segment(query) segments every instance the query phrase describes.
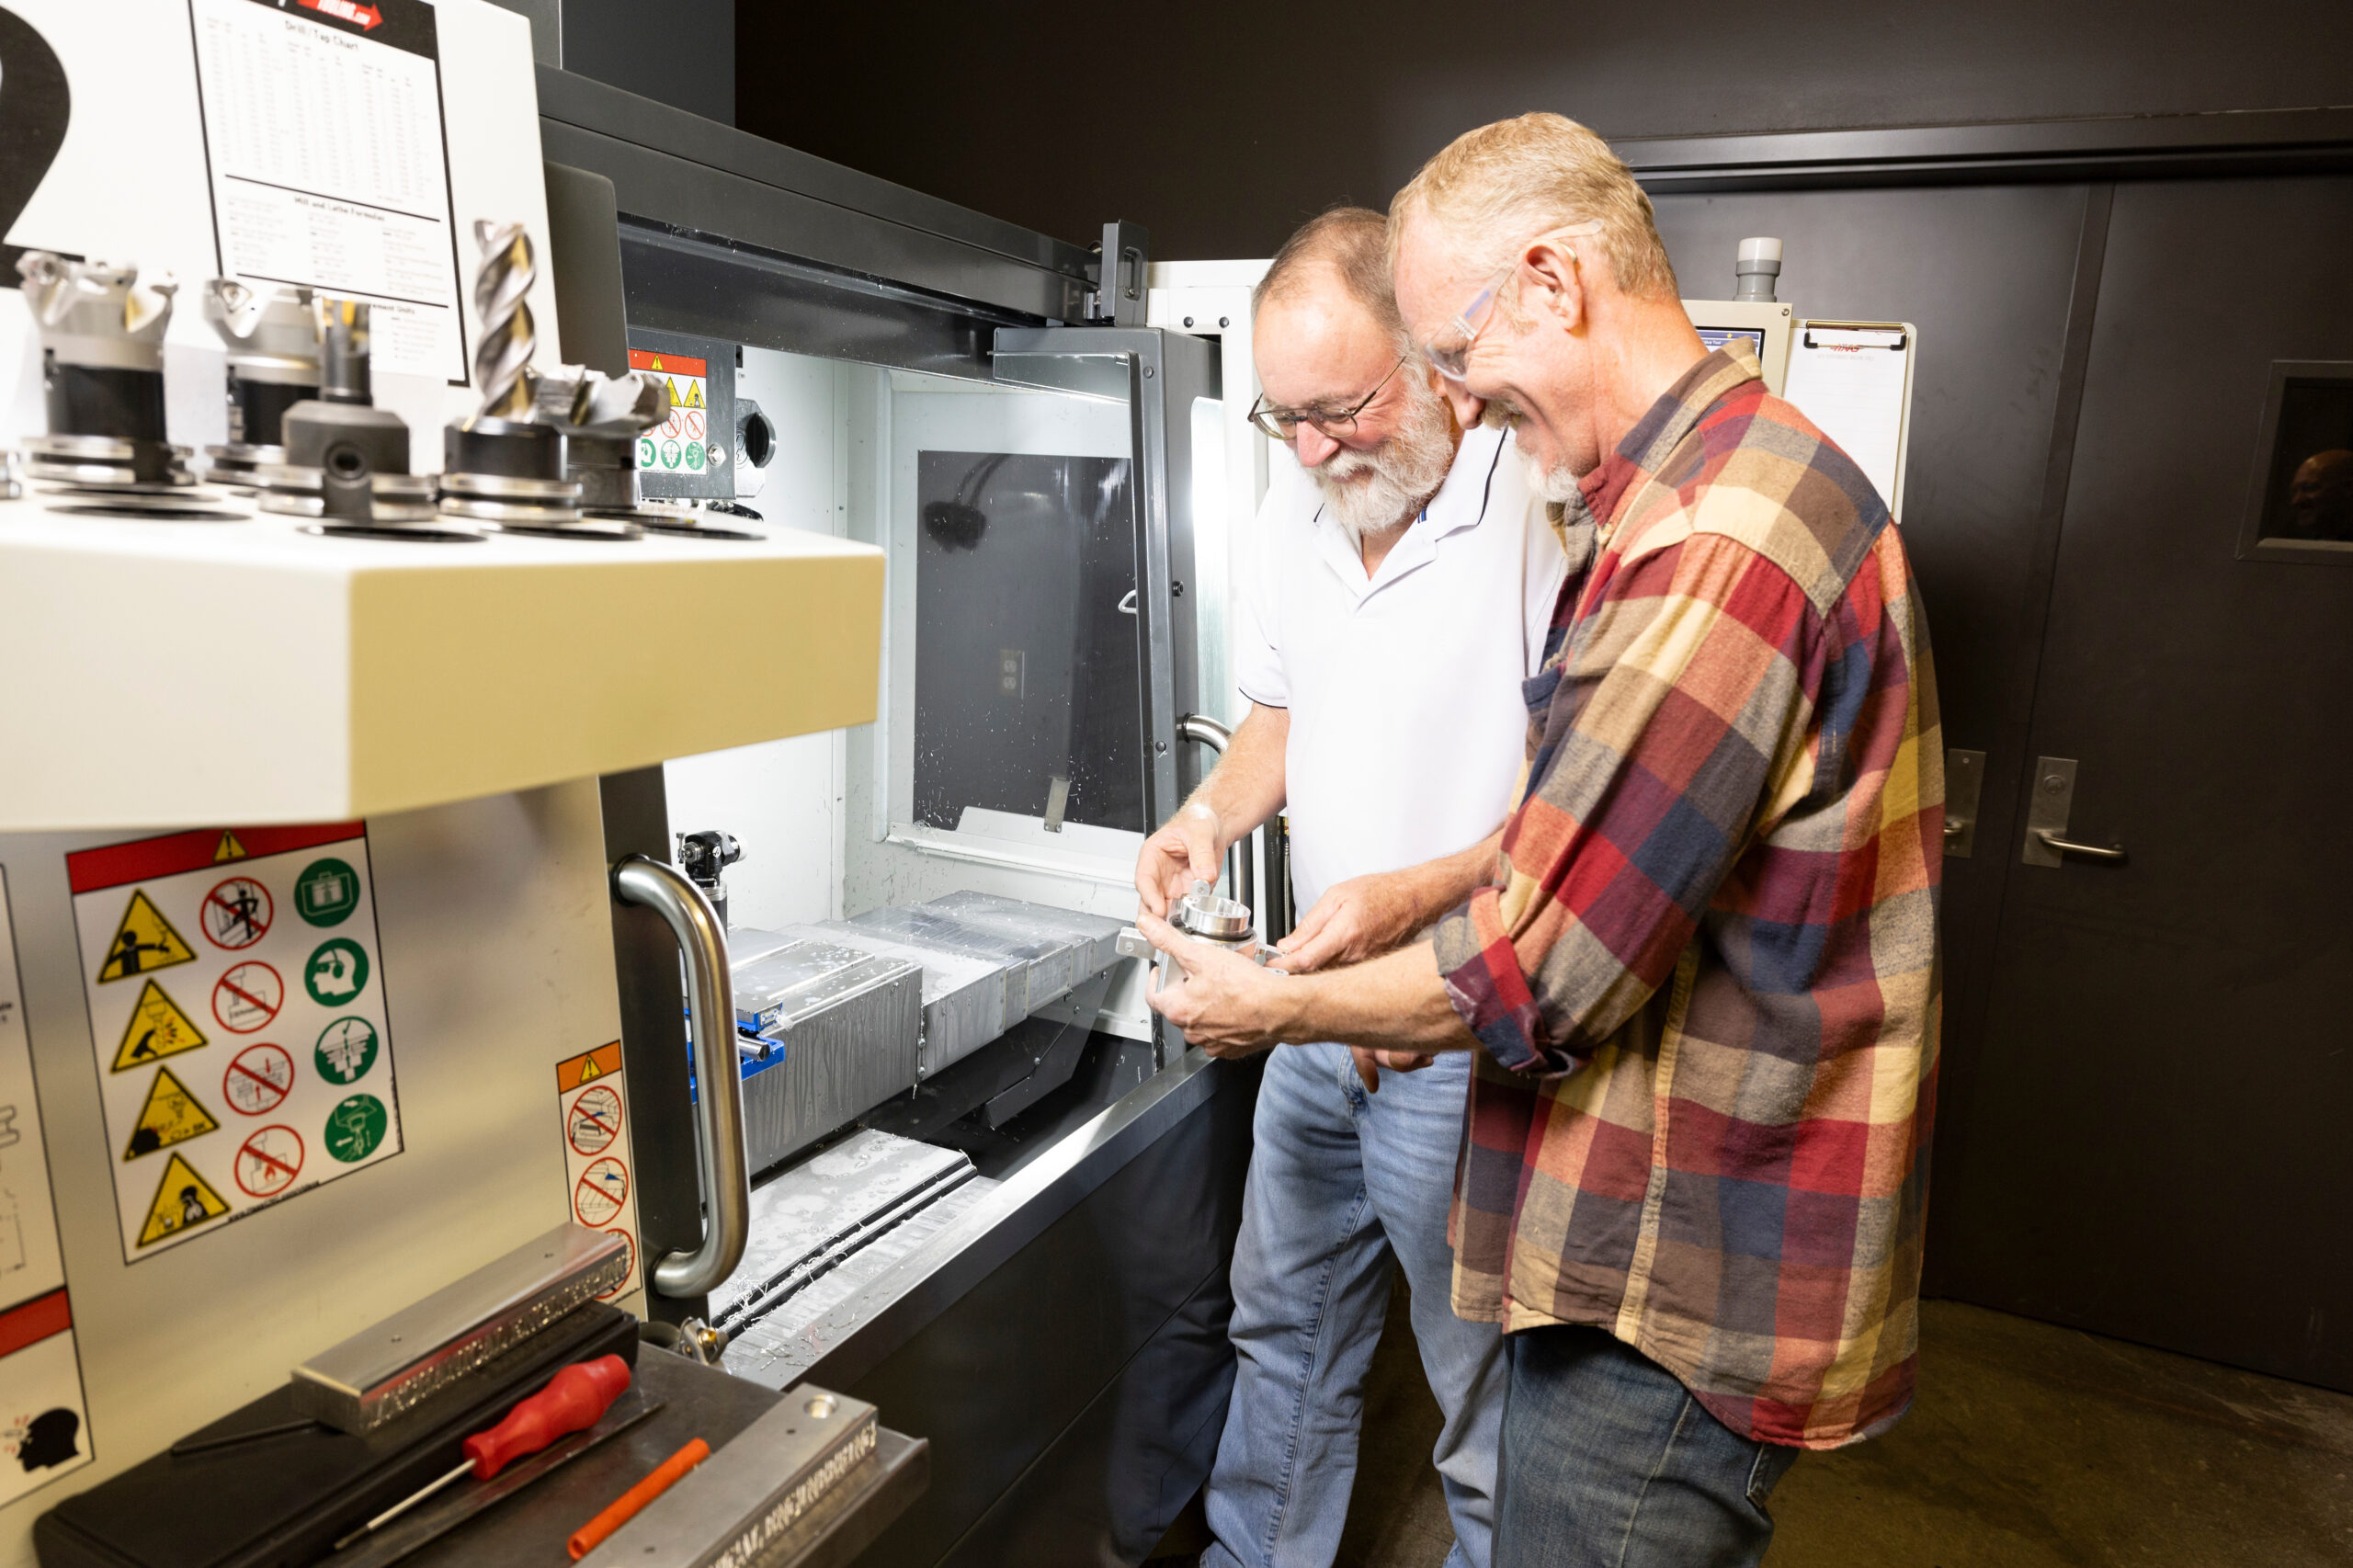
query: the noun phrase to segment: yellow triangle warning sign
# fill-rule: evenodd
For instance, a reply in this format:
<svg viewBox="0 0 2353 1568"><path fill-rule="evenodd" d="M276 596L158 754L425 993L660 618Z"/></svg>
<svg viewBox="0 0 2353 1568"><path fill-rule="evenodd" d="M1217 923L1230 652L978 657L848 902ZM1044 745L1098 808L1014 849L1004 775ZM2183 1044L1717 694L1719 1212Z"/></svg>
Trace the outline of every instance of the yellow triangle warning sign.
<svg viewBox="0 0 2353 1568"><path fill-rule="evenodd" d="M218 1123L169 1069L160 1067L122 1156L128 1162L217 1130Z"/></svg>
<svg viewBox="0 0 2353 1568"><path fill-rule="evenodd" d="M100 983L134 976L194 960L195 954L142 891L135 892L109 947L97 976Z"/></svg>
<svg viewBox="0 0 2353 1568"><path fill-rule="evenodd" d="M603 1071L597 1064L592 1056L583 1065L579 1077L580 1082L584 1083L587 1081L603 1075Z"/></svg>
<svg viewBox="0 0 2353 1568"><path fill-rule="evenodd" d="M651 361L648 369L658 371L664 368L661 357L657 355L651 357Z"/></svg>
<svg viewBox="0 0 2353 1568"><path fill-rule="evenodd" d="M109 1070L117 1073L204 1046L208 1039L154 981L145 982Z"/></svg>
<svg viewBox="0 0 2353 1568"><path fill-rule="evenodd" d="M248 853L232 830L223 830L213 858L214 864L244 858Z"/></svg>
<svg viewBox="0 0 2353 1568"><path fill-rule="evenodd" d="M135 1245L142 1248L191 1227L223 1216L229 1206L179 1153L173 1153L168 1162Z"/></svg>
<svg viewBox="0 0 2353 1568"><path fill-rule="evenodd" d="M699 409L705 406L700 381L690 379L683 406L688 408Z"/></svg>

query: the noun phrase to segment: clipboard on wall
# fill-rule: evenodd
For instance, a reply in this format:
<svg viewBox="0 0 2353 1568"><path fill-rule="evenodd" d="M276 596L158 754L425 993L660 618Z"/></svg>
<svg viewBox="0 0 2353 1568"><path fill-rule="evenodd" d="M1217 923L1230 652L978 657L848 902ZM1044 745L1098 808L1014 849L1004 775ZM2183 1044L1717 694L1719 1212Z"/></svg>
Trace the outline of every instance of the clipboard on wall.
<svg viewBox="0 0 2353 1568"><path fill-rule="evenodd" d="M1810 319L1801 323L1792 339L1784 396L1854 459L1900 521L1902 516L1917 330L1912 324Z"/></svg>

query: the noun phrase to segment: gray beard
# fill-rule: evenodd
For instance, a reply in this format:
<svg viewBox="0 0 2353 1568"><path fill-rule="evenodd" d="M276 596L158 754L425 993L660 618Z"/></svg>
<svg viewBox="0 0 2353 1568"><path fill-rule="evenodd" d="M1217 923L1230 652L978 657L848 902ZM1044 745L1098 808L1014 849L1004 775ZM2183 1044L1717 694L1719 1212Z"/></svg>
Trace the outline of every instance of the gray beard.
<svg viewBox="0 0 2353 1568"><path fill-rule="evenodd" d="M1535 458L1515 443L1515 449L1524 468L1529 487L1542 502L1568 505L1579 499L1582 494L1578 476L1565 466L1547 471ZM1523 418L1522 411L1507 398L1489 399L1480 418L1483 426L1517 431Z"/></svg>
<svg viewBox="0 0 2353 1568"><path fill-rule="evenodd" d="M1324 500L1325 514L1359 547L1366 534L1379 534L1406 524L1440 488L1455 460L1458 439L1446 403L1435 392L1417 384L1410 389L1408 411L1399 430L1371 451L1344 449L1311 472Z"/></svg>

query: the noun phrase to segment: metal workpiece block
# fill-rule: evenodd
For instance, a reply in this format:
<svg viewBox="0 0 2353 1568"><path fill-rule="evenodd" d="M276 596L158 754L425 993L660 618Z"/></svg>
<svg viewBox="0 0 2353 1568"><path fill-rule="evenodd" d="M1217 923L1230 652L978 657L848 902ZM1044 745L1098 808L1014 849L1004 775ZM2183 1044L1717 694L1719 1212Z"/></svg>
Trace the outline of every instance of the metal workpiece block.
<svg viewBox="0 0 2353 1568"><path fill-rule="evenodd" d="M752 961L730 961L738 1024L779 1041L788 1040L797 1027L868 992L904 978L919 966L904 960L880 956L821 941L790 942Z"/></svg>
<svg viewBox="0 0 2353 1568"><path fill-rule="evenodd" d="M791 943L734 971L739 1021L756 1025L765 1055L744 1062L742 1089L747 1156L754 1171L771 1165L917 1082L924 971L914 962L823 943Z"/></svg>
<svg viewBox="0 0 2353 1568"><path fill-rule="evenodd" d="M934 899L923 907L945 911L965 923L1012 937L1059 937L1079 949L1070 983L1074 984L1108 967L1118 960L1117 940L1123 923L1110 918L969 890Z"/></svg>
<svg viewBox="0 0 2353 1568"><path fill-rule="evenodd" d="M628 1245L619 1234L565 1223L292 1369L292 1401L297 1411L346 1433L363 1434L399 1415L589 1301L621 1285L629 1273Z"/></svg>
<svg viewBox="0 0 2353 1568"><path fill-rule="evenodd" d="M821 926L792 927L792 933L887 957L902 958L919 965L923 973L923 1027L918 1056L919 1074L926 1078L1000 1036L1007 1027L1008 986L1026 992L1026 980L1018 961L904 942L870 927L844 922L828 922Z"/></svg>
<svg viewBox="0 0 2353 1568"><path fill-rule="evenodd" d="M829 1511L838 1497L850 1493L876 1455L880 1434L875 1406L805 1383L789 1392L782 1402L729 1441L581 1561L603 1568L627 1563L634 1568L699 1568L722 1563L731 1568L761 1568L791 1561L800 1553L788 1550L804 1524Z"/></svg>

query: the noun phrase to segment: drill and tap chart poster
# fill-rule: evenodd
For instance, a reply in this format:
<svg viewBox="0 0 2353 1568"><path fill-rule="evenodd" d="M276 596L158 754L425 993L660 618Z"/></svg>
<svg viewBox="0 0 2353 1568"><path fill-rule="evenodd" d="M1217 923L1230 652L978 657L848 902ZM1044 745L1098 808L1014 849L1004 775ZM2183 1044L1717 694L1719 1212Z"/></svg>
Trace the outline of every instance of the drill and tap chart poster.
<svg viewBox="0 0 2353 1568"><path fill-rule="evenodd" d="M234 1219L399 1153L401 1142L388 1008L364 823L198 830L74 852L66 856L125 1258L134 1263Z"/></svg>
<svg viewBox="0 0 2353 1568"><path fill-rule="evenodd" d="M372 360L377 370L434 375L461 384L468 379L460 299L458 233L453 219L435 9L426 0L190 0L216 236L222 272L256 282L300 285L371 304Z"/></svg>
<svg viewBox="0 0 2353 1568"><path fill-rule="evenodd" d="M14 948L5 872L0 870L0 1507L53 1479L91 1462L94 1456L82 1385L75 1334L61 1252Z"/></svg>

